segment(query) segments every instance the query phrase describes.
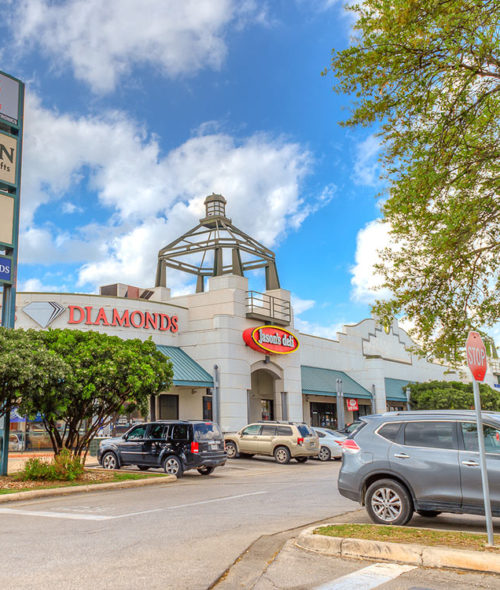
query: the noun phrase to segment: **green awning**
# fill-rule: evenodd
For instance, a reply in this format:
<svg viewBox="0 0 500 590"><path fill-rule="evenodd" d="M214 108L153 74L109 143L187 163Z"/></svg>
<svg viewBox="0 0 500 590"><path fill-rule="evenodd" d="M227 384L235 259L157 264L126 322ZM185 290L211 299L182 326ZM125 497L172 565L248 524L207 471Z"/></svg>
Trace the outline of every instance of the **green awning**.
<svg viewBox="0 0 500 590"><path fill-rule="evenodd" d="M411 382L407 380L396 379L390 378L385 378L385 388L386 400L393 401L400 401L407 402L406 388Z"/></svg>
<svg viewBox="0 0 500 590"><path fill-rule="evenodd" d="M342 379L342 386L344 397L348 397L366 399L371 399L370 392L342 371L308 366L301 366L302 390L302 394L317 395L336 396L336 379Z"/></svg>
<svg viewBox="0 0 500 590"><path fill-rule="evenodd" d="M173 383L176 386L205 387L214 387L212 376L206 371L186 353L180 347L157 345L157 349L172 361L174 370Z"/></svg>

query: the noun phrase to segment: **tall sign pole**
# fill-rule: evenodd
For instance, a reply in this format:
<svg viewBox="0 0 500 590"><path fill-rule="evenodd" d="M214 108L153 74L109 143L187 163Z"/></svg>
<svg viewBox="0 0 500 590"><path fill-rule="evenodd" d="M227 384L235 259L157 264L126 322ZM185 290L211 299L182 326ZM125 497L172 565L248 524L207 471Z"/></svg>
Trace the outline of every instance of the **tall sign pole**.
<svg viewBox="0 0 500 590"><path fill-rule="evenodd" d="M19 222L19 214L21 183L21 166L24 100L24 83L6 73L0 72L0 283L3 292L1 325L7 328L14 328L15 322L16 289L18 254ZM10 416L7 412L1 420L3 433L1 442L0 475L6 475L8 468L8 450L10 423Z"/></svg>
<svg viewBox="0 0 500 590"><path fill-rule="evenodd" d="M492 518L487 468L483 427L481 411L481 402L478 382L483 381L487 370L486 349L484 344L478 332L470 331L466 343L467 362L473 377L473 384L474 402L476 413L480 465L484 503L488 541L489 545L493 546L494 542Z"/></svg>

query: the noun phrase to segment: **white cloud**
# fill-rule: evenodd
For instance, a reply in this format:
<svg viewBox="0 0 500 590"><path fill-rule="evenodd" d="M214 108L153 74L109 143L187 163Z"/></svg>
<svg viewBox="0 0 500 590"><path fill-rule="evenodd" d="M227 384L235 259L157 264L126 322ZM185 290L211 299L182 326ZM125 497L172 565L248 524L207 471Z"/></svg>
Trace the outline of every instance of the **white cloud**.
<svg viewBox="0 0 500 590"><path fill-rule="evenodd" d="M62 210L64 214L83 213L83 209L75 204L68 201L62 204Z"/></svg>
<svg viewBox="0 0 500 590"><path fill-rule="evenodd" d="M314 307L316 303L314 300L308 300L302 299L296 295L292 294L291 298L291 302L293 309L295 317L310 309Z"/></svg>
<svg viewBox="0 0 500 590"><path fill-rule="evenodd" d="M43 283L42 281L36 278L32 278L20 283L18 287L19 291L26 292L61 292L61 286L57 286Z"/></svg>
<svg viewBox="0 0 500 590"><path fill-rule="evenodd" d="M369 186L378 186L380 170L378 159L380 148L380 141L375 134L371 134L363 141L356 146L356 156L352 178L355 184Z"/></svg>
<svg viewBox="0 0 500 590"><path fill-rule="evenodd" d="M79 285L96 285L117 280L147 286L152 284L155 274L156 255L159 249L194 225L204 213L204 196L218 191L228 198L228 214L236 225L269 247L273 247L290 229L296 229L306 216L328 203L336 187L326 187L323 193L304 202L300 192L304 178L311 172L313 156L299 144L264 134L256 134L240 139L221 133L199 134L165 155L161 155L157 138L149 136L146 130L120 112L105 113L97 117L74 117L45 109L37 97L28 93L26 104L26 129L24 145L22 226L20 253L23 262L49 264L56 262L83 262L84 266L79 276ZM36 211L42 205L54 206L61 199L65 211L73 210L70 194L77 187L88 196L85 211L105 207L109 212L109 223L85 225L64 230L48 225L41 227L36 224Z"/></svg>
<svg viewBox="0 0 500 590"><path fill-rule="evenodd" d="M333 340L338 340L337 333L343 331L344 323L340 322L325 325L295 317L295 328L304 334L312 335Z"/></svg>
<svg viewBox="0 0 500 590"><path fill-rule="evenodd" d="M224 37L229 27L241 28L252 22L266 24L266 8L250 0L243 2L232 0L70 0L55 3L50 0L20 0L12 20L12 29L19 45L25 47L39 47L57 68L71 67L76 78L90 85L94 92L101 93L112 91L123 77L131 73L135 65L150 64L166 76L193 75L203 68L219 69L227 53Z"/></svg>
<svg viewBox="0 0 500 590"><path fill-rule="evenodd" d="M389 231L390 227L387 223L383 223L378 219L368 223L365 227L358 232L357 239L357 246L355 256L355 263L351 270L352 277L351 282L353 289L351 296L353 300L363 303L372 303L377 299L387 298L390 294L389 290L385 289L379 289L383 279L375 272L374 265L379 262L379 250L389 246L390 242Z"/></svg>

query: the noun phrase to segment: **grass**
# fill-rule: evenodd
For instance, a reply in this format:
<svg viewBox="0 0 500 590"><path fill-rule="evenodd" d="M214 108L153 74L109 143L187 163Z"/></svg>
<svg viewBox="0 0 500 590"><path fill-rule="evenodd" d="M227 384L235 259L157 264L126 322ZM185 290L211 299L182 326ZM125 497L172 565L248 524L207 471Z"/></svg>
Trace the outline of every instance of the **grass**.
<svg viewBox="0 0 500 590"><path fill-rule="evenodd" d="M448 531L392 526L361 524L341 524L317 528L313 533L335 537L342 537L401 543L408 543L432 546L442 546L459 549L492 551L500 553L500 535L494 535L494 541L497 547L487 547L487 534L467 533L456 531Z"/></svg>
<svg viewBox="0 0 500 590"><path fill-rule="evenodd" d="M150 473L110 472L104 473L87 469L84 473L85 478L80 480L72 481L41 481L19 482L15 480L15 476L4 476L0 478L0 495L10 494L19 492L23 492L41 489L52 489L66 487L89 485L97 485L105 483L119 482L131 480L136 480L159 477L165 477L165 473ZM15 485L15 487L10 486Z"/></svg>

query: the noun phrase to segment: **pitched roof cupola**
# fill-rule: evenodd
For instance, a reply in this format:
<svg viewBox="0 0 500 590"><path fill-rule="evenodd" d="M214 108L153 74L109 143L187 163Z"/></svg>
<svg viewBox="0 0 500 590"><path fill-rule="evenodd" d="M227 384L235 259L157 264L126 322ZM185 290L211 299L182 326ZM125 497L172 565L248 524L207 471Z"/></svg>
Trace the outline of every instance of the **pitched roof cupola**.
<svg viewBox="0 0 500 590"><path fill-rule="evenodd" d="M265 268L266 290L280 289L274 253L233 225L232 220L226 217L225 209L227 202L223 195L213 193L205 198L206 216L200 220L198 225L159 251L155 286L166 286L166 267L197 275L196 292L204 292L204 278L226 274L244 276L244 271Z"/></svg>

